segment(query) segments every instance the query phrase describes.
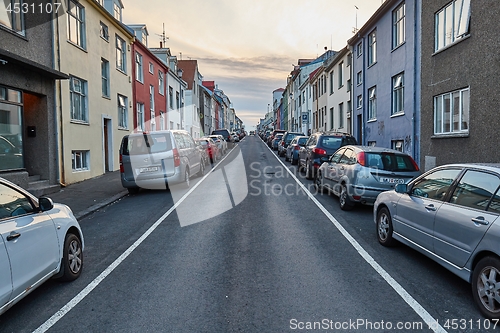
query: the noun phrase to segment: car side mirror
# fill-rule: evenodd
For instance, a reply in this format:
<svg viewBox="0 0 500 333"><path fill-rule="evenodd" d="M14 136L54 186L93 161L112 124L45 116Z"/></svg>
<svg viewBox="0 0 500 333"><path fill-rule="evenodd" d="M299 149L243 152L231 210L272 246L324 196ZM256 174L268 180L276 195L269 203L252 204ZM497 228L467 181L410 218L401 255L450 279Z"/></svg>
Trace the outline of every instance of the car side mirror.
<svg viewBox="0 0 500 333"><path fill-rule="evenodd" d="M400 194L406 193L408 192L408 188L407 184L397 184L396 183L395 190L398 193L402 193Z"/></svg>
<svg viewBox="0 0 500 333"><path fill-rule="evenodd" d="M42 212L48 211L52 209L54 206L53 201L49 198L45 197L41 197L40 199L39 197L39 207Z"/></svg>

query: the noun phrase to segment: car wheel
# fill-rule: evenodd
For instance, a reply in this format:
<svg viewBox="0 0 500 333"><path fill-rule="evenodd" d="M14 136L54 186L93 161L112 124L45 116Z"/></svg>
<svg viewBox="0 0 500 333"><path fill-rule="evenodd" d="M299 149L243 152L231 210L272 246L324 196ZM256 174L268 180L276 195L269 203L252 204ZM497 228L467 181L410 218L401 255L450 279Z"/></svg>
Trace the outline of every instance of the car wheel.
<svg viewBox="0 0 500 333"><path fill-rule="evenodd" d="M323 180L322 175L320 171L319 170L315 179L315 186L317 190L319 193L323 193L324 188L323 187Z"/></svg>
<svg viewBox="0 0 500 333"><path fill-rule="evenodd" d="M342 184L341 192L339 198L340 208L345 211L352 210L354 206L354 204L350 199L348 193L347 188L345 184Z"/></svg>
<svg viewBox="0 0 500 333"><path fill-rule="evenodd" d="M386 207L382 207L379 211L377 215L377 221L376 225L377 231L377 237L380 244L386 246L392 246L395 244L395 240L393 238L393 230L392 219L389 211Z"/></svg>
<svg viewBox="0 0 500 333"><path fill-rule="evenodd" d="M80 275L82 270L83 264L83 254L82 245L80 239L76 235L72 233L68 233L65 238L63 253L63 257L61 265L62 274L61 274L59 279L62 281L71 281L77 279Z"/></svg>
<svg viewBox="0 0 500 333"><path fill-rule="evenodd" d="M480 311L486 318L493 319L500 319L500 259L497 257L489 256L480 260L474 269L472 280L472 287L473 297Z"/></svg>
<svg viewBox="0 0 500 333"><path fill-rule="evenodd" d="M306 161L305 165L306 169L305 174L306 172L306 179L313 179L313 175L311 166L309 161Z"/></svg>
<svg viewBox="0 0 500 333"><path fill-rule="evenodd" d="M138 193L140 189L139 187L135 187L131 188L127 188L128 192L130 195L134 195Z"/></svg>
<svg viewBox="0 0 500 333"><path fill-rule="evenodd" d="M198 172L199 177L203 177L205 173L205 160L202 158L200 162L200 169L199 174Z"/></svg>

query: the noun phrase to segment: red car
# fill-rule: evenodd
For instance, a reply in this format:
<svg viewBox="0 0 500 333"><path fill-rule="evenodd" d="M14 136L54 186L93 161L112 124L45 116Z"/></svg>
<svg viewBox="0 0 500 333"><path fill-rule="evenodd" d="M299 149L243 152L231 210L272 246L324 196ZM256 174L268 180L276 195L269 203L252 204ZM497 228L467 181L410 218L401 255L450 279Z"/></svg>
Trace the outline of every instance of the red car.
<svg viewBox="0 0 500 333"><path fill-rule="evenodd" d="M205 137L196 140L205 150L207 154L207 155L210 159L211 163L215 163L222 155L216 143L210 138Z"/></svg>

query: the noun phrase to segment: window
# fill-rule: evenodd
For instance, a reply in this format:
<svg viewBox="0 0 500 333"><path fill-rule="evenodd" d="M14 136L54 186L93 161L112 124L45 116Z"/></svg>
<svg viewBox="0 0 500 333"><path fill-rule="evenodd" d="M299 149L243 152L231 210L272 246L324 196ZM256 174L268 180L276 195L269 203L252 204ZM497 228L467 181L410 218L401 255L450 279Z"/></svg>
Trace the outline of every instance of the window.
<svg viewBox="0 0 500 333"><path fill-rule="evenodd" d="M180 96L179 92L176 92L176 107L179 111L180 107Z"/></svg>
<svg viewBox="0 0 500 333"><path fill-rule="evenodd" d="M421 179L413 186L411 191L411 195L416 196L423 197L431 199L439 200L443 200L448 189L461 171L461 169L441 169L429 174L425 177Z"/></svg>
<svg viewBox="0 0 500 333"><path fill-rule="evenodd" d="M165 90L164 83L164 73L161 71L159 71L158 74L158 78L159 84L158 82L159 90L159 94L164 95L164 88Z"/></svg>
<svg viewBox="0 0 500 333"><path fill-rule="evenodd" d="M368 51L368 66L369 66L373 65L376 61L376 31L373 31L373 32L369 34L368 40L369 44Z"/></svg>
<svg viewBox="0 0 500 333"><path fill-rule="evenodd" d="M338 89L342 88L344 84L343 76L344 70L344 62L341 62L338 66Z"/></svg>
<svg viewBox="0 0 500 333"><path fill-rule="evenodd" d="M402 73L397 75L392 78L392 85L393 89L392 94L392 115L402 113L404 113L404 74Z"/></svg>
<svg viewBox="0 0 500 333"><path fill-rule="evenodd" d="M75 172L81 171L85 171L89 170L89 159L90 151L86 150L87 151L72 151L72 171Z"/></svg>
<svg viewBox="0 0 500 333"><path fill-rule="evenodd" d="M368 90L369 101L368 108L368 120L372 120L376 119L377 114L376 113L376 87L373 87Z"/></svg>
<svg viewBox="0 0 500 333"><path fill-rule="evenodd" d="M403 152L403 148L404 142L403 140L392 140L391 143L391 148L398 151Z"/></svg>
<svg viewBox="0 0 500 333"><path fill-rule="evenodd" d="M118 127L122 129L127 129L128 127L128 123L127 102L127 97L118 94L117 98L118 100Z"/></svg>
<svg viewBox="0 0 500 333"><path fill-rule="evenodd" d="M165 118L164 111L160 111L160 130L165 130Z"/></svg>
<svg viewBox="0 0 500 333"><path fill-rule="evenodd" d="M144 126L144 104L142 103L137 103L136 107L137 119L137 131L142 131L145 129Z"/></svg>
<svg viewBox="0 0 500 333"><path fill-rule="evenodd" d="M172 121L168 122L170 123L170 125L169 129L174 129L174 122Z"/></svg>
<svg viewBox="0 0 500 333"><path fill-rule="evenodd" d="M342 103L340 103L338 108L339 112L339 126L337 127L341 128L339 129L344 128L344 107L343 109L344 104Z"/></svg>
<svg viewBox="0 0 500 333"><path fill-rule="evenodd" d="M152 85L150 85L149 94L150 92L150 110L154 111L155 107L154 92L154 86Z"/></svg>
<svg viewBox="0 0 500 333"><path fill-rule="evenodd" d="M457 186L452 196L451 201L453 203L463 206L485 211L489 207L491 211L498 212L499 208L498 204L494 205L490 205L490 201L500 185L500 180L497 176L484 172L468 170L464 175Z"/></svg>
<svg viewBox="0 0 500 333"><path fill-rule="evenodd" d="M356 82L358 86L362 84L363 80L362 75L362 71L359 71L357 74L357 80Z"/></svg>
<svg viewBox="0 0 500 333"><path fill-rule="evenodd" d="M172 110L173 108L173 89L170 85L169 87L169 106Z"/></svg>
<svg viewBox="0 0 500 333"><path fill-rule="evenodd" d="M109 95L110 90L109 69L109 62L101 57L101 66L102 86L102 96L110 98L110 93Z"/></svg>
<svg viewBox="0 0 500 333"><path fill-rule="evenodd" d="M330 129L333 130L334 126L334 109L332 106L330 109Z"/></svg>
<svg viewBox="0 0 500 333"><path fill-rule="evenodd" d="M368 141L367 144L369 146L375 147L376 145L376 141Z"/></svg>
<svg viewBox="0 0 500 333"><path fill-rule="evenodd" d="M113 15L114 13L114 18L120 21L121 21L121 10L120 6L116 3L114 3L113 6L114 11Z"/></svg>
<svg viewBox="0 0 500 333"><path fill-rule="evenodd" d="M2 156L0 159L0 170L4 170L19 169L24 167L23 150L23 142L22 137L24 127L22 115L23 109L22 92L18 90L14 90L6 87L0 86L0 134L0 151Z"/></svg>
<svg viewBox="0 0 500 333"><path fill-rule="evenodd" d="M142 60L142 56L140 53L136 52L135 58L136 68L136 80L142 83L144 78L143 77L143 71Z"/></svg>
<svg viewBox="0 0 500 333"><path fill-rule="evenodd" d="M125 59L126 53L126 48L125 41L118 36L116 36L116 68L122 71L122 72L126 73L126 57Z"/></svg>
<svg viewBox="0 0 500 333"><path fill-rule="evenodd" d="M108 26L106 25L102 22L100 22L100 34L101 38L106 39L104 40L109 41L109 33Z"/></svg>
<svg viewBox="0 0 500 333"><path fill-rule="evenodd" d="M0 187L0 196L2 199L0 207L0 219L9 218L30 213L35 213L35 209L32 204L30 199L20 192L12 188L2 184Z"/></svg>
<svg viewBox="0 0 500 333"><path fill-rule="evenodd" d="M87 104L87 82L81 79L74 77L70 77L70 88L71 110L71 120L76 121L88 123Z"/></svg>
<svg viewBox="0 0 500 333"><path fill-rule="evenodd" d="M330 95L334 93L334 73L332 70L330 73Z"/></svg>
<svg viewBox="0 0 500 333"><path fill-rule="evenodd" d="M360 57L362 54L362 42L359 42L357 45L356 49L357 51L357 57Z"/></svg>
<svg viewBox="0 0 500 333"><path fill-rule="evenodd" d="M469 88L444 94L434 97L434 134L468 133L469 127L468 128L469 118Z"/></svg>
<svg viewBox="0 0 500 333"><path fill-rule="evenodd" d="M149 72L150 74L154 74L154 67L153 63L149 62Z"/></svg>
<svg viewBox="0 0 500 333"><path fill-rule="evenodd" d="M26 34L25 33L24 26L24 15L20 9L16 12L15 8L21 8L25 1L21 0L6 0L5 3L5 11L0 16L0 25L4 26L22 35ZM7 8L8 10L10 5L11 12L7 12Z"/></svg>
<svg viewBox="0 0 500 333"><path fill-rule="evenodd" d="M348 80L347 81L347 88L346 86L347 92L351 91L351 84L352 86L351 81L350 79Z"/></svg>
<svg viewBox="0 0 500 333"><path fill-rule="evenodd" d="M470 8L470 0L455 0L451 2L444 8L435 14L435 51L439 50L451 44L469 34Z"/></svg>
<svg viewBox="0 0 500 333"><path fill-rule="evenodd" d="M358 109L362 108L363 105L362 100L362 95L358 95L357 100L357 107Z"/></svg>
<svg viewBox="0 0 500 333"><path fill-rule="evenodd" d="M392 47L395 48L405 42L405 3L403 2L400 6L393 11L392 16L393 25L392 30Z"/></svg>
<svg viewBox="0 0 500 333"><path fill-rule="evenodd" d="M68 17L68 39L72 42L81 47L85 49L85 12L84 7L77 2L73 0L69 0Z"/></svg>

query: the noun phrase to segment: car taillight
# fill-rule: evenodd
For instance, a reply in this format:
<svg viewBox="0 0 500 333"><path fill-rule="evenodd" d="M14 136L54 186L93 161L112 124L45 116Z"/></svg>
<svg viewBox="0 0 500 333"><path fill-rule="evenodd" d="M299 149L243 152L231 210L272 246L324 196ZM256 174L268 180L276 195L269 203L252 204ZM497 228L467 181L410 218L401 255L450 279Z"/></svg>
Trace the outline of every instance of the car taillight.
<svg viewBox="0 0 500 333"><path fill-rule="evenodd" d="M313 148L312 152L319 155L325 155L327 154L326 150L319 148Z"/></svg>
<svg viewBox="0 0 500 333"><path fill-rule="evenodd" d="M281 141L281 145L284 146L285 144L285 142L283 141Z"/></svg>
<svg viewBox="0 0 500 333"><path fill-rule="evenodd" d="M416 171L419 171L419 168L414 159L410 157L412 163Z"/></svg>
<svg viewBox="0 0 500 333"><path fill-rule="evenodd" d="M366 159L365 152L360 152L356 155L357 161L357 163L363 166L366 166Z"/></svg>
<svg viewBox="0 0 500 333"><path fill-rule="evenodd" d="M120 169L120 173L124 173L123 158L121 153L119 156Z"/></svg>
<svg viewBox="0 0 500 333"><path fill-rule="evenodd" d="M180 156L177 149L175 147L173 150L174 164L175 168L176 167L180 166Z"/></svg>
<svg viewBox="0 0 500 333"><path fill-rule="evenodd" d="M294 148L294 150L300 150L300 146L296 145Z"/></svg>

